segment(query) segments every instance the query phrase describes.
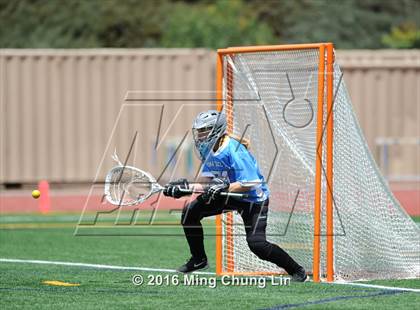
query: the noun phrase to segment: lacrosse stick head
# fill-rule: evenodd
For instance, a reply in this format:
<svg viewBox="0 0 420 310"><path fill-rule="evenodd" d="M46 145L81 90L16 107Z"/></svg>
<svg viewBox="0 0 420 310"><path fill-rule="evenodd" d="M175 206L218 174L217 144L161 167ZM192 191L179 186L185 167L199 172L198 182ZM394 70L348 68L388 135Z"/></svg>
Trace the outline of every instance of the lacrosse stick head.
<svg viewBox="0 0 420 310"><path fill-rule="evenodd" d="M108 202L114 205L125 206L129 206L139 204L145 201L153 194L162 190L163 189L150 174L137 168L129 166L125 166L120 164L111 169L108 173L105 179L105 184L104 193Z"/></svg>

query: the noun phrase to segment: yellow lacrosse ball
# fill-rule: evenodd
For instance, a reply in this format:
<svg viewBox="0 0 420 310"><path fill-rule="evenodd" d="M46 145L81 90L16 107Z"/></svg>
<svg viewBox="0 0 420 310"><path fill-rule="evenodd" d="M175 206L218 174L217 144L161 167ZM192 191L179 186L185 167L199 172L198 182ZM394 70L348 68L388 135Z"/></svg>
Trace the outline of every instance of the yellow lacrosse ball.
<svg viewBox="0 0 420 310"><path fill-rule="evenodd" d="M32 192L32 196L34 199L38 199L39 198L41 194L39 190L33 190Z"/></svg>

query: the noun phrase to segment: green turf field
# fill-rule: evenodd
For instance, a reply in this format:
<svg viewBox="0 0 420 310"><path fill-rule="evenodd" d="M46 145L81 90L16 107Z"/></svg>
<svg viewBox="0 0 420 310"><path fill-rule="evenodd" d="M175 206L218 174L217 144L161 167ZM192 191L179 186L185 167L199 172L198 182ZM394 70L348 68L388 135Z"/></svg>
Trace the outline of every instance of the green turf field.
<svg viewBox="0 0 420 310"><path fill-rule="evenodd" d="M254 286L224 286L219 278L215 288L207 286L190 286L176 285L176 279L183 283L183 276L165 272L109 269L78 266L21 263L0 261L1 289L0 304L2 309L15 308L89 308L119 307L149 309L173 308L202 309L227 308L243 309L286 308L331 309L414 309L420 305L420 293L399 291L334 284L292 283L288 286L272 286L269 280L265 289ZM120 266L145 267L159 269L174 269L188 258L187 245L180 227L172 227L167 230L179 236L142 237L138 236L74 236L75 226L79 219L79 215L8 215L0 217L0 258L53 261ZM146 285L136 286L131 283L133 275L142 275L147 283L149 277L168 276L169 285L153 286ZM420 279L412 280L379 281L367 282L381 285L420 289ZM214 272L214 237L207 237L206 246L211 264L210 272ZM72 287L52 286L41 283L50 280L60 281L80 285ZM213 275L198 275L199 278L206 277L213 278ZM213 231L208 226L207 231Z"/></svg>

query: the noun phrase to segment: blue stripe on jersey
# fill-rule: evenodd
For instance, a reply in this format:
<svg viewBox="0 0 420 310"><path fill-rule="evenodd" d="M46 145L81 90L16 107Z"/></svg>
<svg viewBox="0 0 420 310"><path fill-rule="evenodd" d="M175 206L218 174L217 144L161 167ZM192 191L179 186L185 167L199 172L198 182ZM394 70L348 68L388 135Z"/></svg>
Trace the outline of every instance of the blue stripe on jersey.
<svg viewBox="0 0 420 310"><path fill-rule="evenodd" d="M208 157L202 168L201 175L207 177L211 176L224 179L228 179L230 183L239 182L244 186L250 186L250 191L244 192L250 196L244 200L252 202L258 202L266 200L269 196L269 190L265 182L264 178L260 172L258 165L255 159L245 146L240 143L236 140L228 137L228 142L223 144L216 152L211 152Z"/></svg>

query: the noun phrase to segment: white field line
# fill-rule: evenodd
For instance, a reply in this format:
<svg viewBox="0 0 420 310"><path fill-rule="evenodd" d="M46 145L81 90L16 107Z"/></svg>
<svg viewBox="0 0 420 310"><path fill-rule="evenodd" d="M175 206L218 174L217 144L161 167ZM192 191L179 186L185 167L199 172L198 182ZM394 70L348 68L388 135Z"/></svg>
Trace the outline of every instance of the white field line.
<svg viewBox="0 0 420 310"><path fill-rule="evenodd" d="M4 258L0 258L0 262L32 264L56 265L63 266L84 267L100 269L124 270L139 271L160 272L175 273L178 271L171 269L148 268L144 267L135 267L119 266L111 265L93 264L83 263L67 262L57 261L35 260L13 259ZM215 275L215 273L207 272L193 272L196 274L211 275Z"/></svg>
<svg viewBox="0 0 420 310"><path fill-rule="evenodd" d="M0 262L18 263L33 264L56 265L63 266L84 267L100 269L124 270L139 271L160 272L175 273L178 271L171 269L150 268L144 267L132 267L111 265L93 264L84 263L66 262L57 261L35 260L13 259L4 258L0 258ZM420 289L393 287L377 285L349 282L332 282L334 283L320 282L332 285L343 285L356 286L381 289L399 291L415 292L420 293ZM215 275L215 273L207 272L193 272L197 274L210 275Z"/></svg>
<svg viewBox="0 0 420 310"><path fill-rule="evenodd" d="M420 289L407 288L397 287L384 286L380 285L366 284L362 283L346 282L334 282L330 283L326 282L323 282L323 283L335 285L338 284L338 285L342 285L357 286L369 288L374 288L387 290L400 291L415 292L420 293Z"/></svg>

